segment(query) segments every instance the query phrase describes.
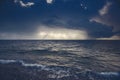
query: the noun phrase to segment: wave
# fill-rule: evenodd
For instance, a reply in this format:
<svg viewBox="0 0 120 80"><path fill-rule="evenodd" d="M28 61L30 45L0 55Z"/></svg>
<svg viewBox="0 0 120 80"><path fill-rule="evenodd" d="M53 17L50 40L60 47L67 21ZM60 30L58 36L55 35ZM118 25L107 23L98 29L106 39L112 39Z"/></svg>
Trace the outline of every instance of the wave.
<svg viewBox="0 0 120 80"><path fill-rule="evenodd" d="M23 66L28 67L43 67L44 68L46 66L39 64L34 64L26 63L22 60L5 60L1 59L0 62L0 63L4 64L15 63L19 63Z"/></svg>
<svg viewBox="0 0 120 80"><path fill-rule="evenodd" d="M0 60L0 63L3 64L16 63L18 63L22 65L20 66L29 67L41 69L40 71L42 71L42 70L51 72L53 73L48 75L50 79L51 78L57 78L55 77L60 78L65 77L70 75L68 71L63 70L59 67L58 69L58 67L54 68L54 66L47 66L39 64L36 64L26 63L22 60Z"/></svg>
<svg viewBox="0 0 120 80"><path fill-rule="evenodd" d="M105 76L113 75L117 76L120 75L118 72L102 72L98 74L103 75L107 75Z"/></svg>
<svg viewBox="0 0 120 80"><path fill-rule="evenodd" d="M90 79L95 80L99 80L97 79L102 80L119 80L120 78L120 72L99 72L87 71L83 71L76 69L74 69L70 67L53 66L47 66L39 64L26 63L25 61L21 60L5 60L1 59L0 62L0 64L12 64L10 63L18 64L19 62L20 66L24 67L33 68L29 70L33 71L31 70L34 69L38 69L38 71L43 71L48 73L50 73L45 75L48 75L48 78L56 79L55 78L62 80L67 79L67 80L72 77L74 79L72 80L82 79L80 78L85 78L85 80L92 80Z"/></svg>
<svg viewBox="0 0 120 80"><path fill-rule="evenodd" d="M18 61L14 60L2 60L4 59L0 60L0 63L5 64L10 63L14 63Z"/></svg>

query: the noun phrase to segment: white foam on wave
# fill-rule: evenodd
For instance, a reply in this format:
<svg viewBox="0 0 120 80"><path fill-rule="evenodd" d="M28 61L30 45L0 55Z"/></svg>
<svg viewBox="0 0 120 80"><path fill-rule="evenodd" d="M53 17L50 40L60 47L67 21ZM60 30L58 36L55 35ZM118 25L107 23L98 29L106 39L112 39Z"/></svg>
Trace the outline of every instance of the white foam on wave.
<svg viewBox="0 0 120 80"><path fill-rule="evenodd" d="M26 63L22 60L5 60L1 59L0 62L2 64L16 63L20 63L22 65L20 66L29 67L33 67L40 68L42 70L53 72L47 76L50 78L56 78L59 79L57 78L67 77L72 75L70 71L69 70L69 69L66 70L59 68L54 67L56 68L50 68L48 65L48 67L44 65L38 64ZM101 72L99 73L95 73L100 75L103 76L120 76L119 72ZM86 72L86 71L85 70L85 72Z"/></svg>
<svg viewBox="0 0 120 80"><path fill-rule="evenodd" d="M57 70L53 68L50 68L44 65L38 64L25 63L23 60L2 60L4 59L0 60L0 63L4 64L15 63L20 63L22 66L27 67L34 67L42 69L40 70L51 71L52 73L53 74L49 74L48 77L51 78L60 78L70 76L70 72L65 70L59 69Z"/></svg>
<svg viewBox="0 0 120 80"><path fill-rule="evenodd" d="M0 60L0 63L5 64L11 63L15 63L17 61L15 60L2 60L4 59Z"/></svg>
<svg viewBox="0 0 120 80"><path fill-rule="evenodd" d="M53 74L49 74L48 77L50 78L54 78L52 79L57 78L57 79L70 76L72 74L67 70L68 71L62 70L56 70L58 71L54 70L53 69Z"/></svg>
<svg viewBox="0 0 120 80"><path fill-rule="evenodd" d="M109 75L119 76L119 73L117 72L101 72L100 75L102 75L111 76Z"/></svg>
<svg viewBox="0 0 120 80"><path fill-rule="evenodd" d="M1 59L0 62L0 63L4 64L15 63L21 63L22 66L29 67L40 67L44 68L46 66L39 64L32 64L26 63L22 60L5 60Z"/></svg>
<svg viewBox="0 0 120 80"><path fill-rule="evenodd" d="M38 67L45 68L46 66L39 64L35 64L25 63L24 61L20 60L19 62L23 65L21 66L30 67Z"/></svg>

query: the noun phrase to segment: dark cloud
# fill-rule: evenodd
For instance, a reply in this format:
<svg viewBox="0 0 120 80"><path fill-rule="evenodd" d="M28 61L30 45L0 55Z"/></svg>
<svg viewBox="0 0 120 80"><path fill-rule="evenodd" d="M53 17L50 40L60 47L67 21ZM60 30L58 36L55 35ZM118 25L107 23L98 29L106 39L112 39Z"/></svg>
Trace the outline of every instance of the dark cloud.
<svg viewBox="0 0 120 80"><path fill-rule="evenodd" d="M2 5L4 1L5 0L0 0L0 5Z"/></svg>
<svg viewBox="0 0 120 80"><path fill-rule="evenodd" d="M119 5L117 5L113 2L105 2L107 3L103 6L104 7L99 10L98 11L98 15L97 15L89 20L91 21L89 22L94 22L102 24L107 26L108 27L112 28L112 31L111 31L113 34L114 35L120 34L118 33L120 30L120 21L119 23L120 19L120 15L118 14L120 14L120 10L118 6Z"/></svg>
<svg viewBox="0 0 120 80"><path fill-rule="evenodd" d="M18 37L25 38L30 38L30 37L34 38L33 36L35 35L37 30L41 27L45 26L46 27L52 28L51 30L55 30L53 28L62 28L61 30L64 28L68 30L69 31L71 31L71 29L76 30L82 30L88 33L88 38L108 38L119 34L120 26L119 22L120 16L119 17L120 12L119 8L119 4L112 0L91 0L93 1L87 0L48 0L50 1L44 0L2 0L0 3L0 27L1 38L7 38L7 36L5 36L10 34L13 37L20 38ZM111 5L105 3L108 2L106 1L111 2ZM90 21L94 21L95 22L90 22ZM106 5L106 9L105 7Z"/></svg>

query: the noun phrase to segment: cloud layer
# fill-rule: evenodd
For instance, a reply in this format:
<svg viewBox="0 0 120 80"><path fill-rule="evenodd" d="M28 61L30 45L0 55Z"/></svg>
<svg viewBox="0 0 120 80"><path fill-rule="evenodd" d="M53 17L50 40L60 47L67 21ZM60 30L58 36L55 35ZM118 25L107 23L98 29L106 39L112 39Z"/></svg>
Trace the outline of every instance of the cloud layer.
<svg viewBox="0 0 120 80"><path fill-rule="evenodd" d="M120 22L120 16L118 16L119 12L118 10L118 12L113 10L114 9L116 9L112 6L114 5L110 2L108 2L103 6L104 7L97 12L100 13L96 16L90 19L90 22L94 22L98 23L109 26L109 27L113 27L113 31L116 32L116 31L120 31L120 25L119 20ZM115 12L110 12L113 11ZM112 10L111 11L111 9L112 9Z"/></svg>
<svg viewBox="0 0 120 80"><path fill-rule="evenodd" d="M48 40L83 40L88 39L88 36L86 31L80 30L71 29L63 28L51 28L44 26L40 27L39 26L39 30L38 28L37 31L33 34L27 34L25 35L21 33L22 34L18 33L20 34L15 33L17 34L7 33L0 33L0 39L4 38L5 39L33 39Z"/></svg>
<svg viewBox="0 0 120 80"><path fill-rule="evenodd" d="M13 0L14 1L9 0L2 0L2 2L0 4L0 37L1 39L5 38L6 39L10 38L17 39L31 39L29 38L34 39L61 39L88 39L107 38L116 38L115 36L119 37L120 33L120 11L118 3L115 3L115 0L91 0L93 1L87 0ZM43 24L44 26L46 28L43 28ZM49 31L49 35L48 33Z"/></svg>

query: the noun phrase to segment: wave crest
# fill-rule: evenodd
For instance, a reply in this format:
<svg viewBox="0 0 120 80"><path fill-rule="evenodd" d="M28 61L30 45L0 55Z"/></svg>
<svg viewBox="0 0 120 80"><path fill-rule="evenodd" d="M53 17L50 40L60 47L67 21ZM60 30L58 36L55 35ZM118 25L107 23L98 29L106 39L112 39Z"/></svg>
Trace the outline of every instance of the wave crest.
<svg viewBox="0 0 120 80"><path fill-rule="evenodd" d="M86 80L91 80L91 78L94 80L99 80L97 79L102 80L119 80L120 78L120 72L98 72L88 71L84 71L84 72L78 69L76 69L68 67L53 66L47 66L39 64L34 64L26 63L22 60L5 60L1 59L0 62L0 64L9 64L13 63L18 64L18 63L23 67L31 68L30 70L32 71L32 69L36 68L38 72L40 71L47 72L47 74L46 74L49 80L50 79L58 79L62 80L67 79L67 80L71 78L75 80L83 79ZM33 72L35 71L33 69ZM36 73L37 75L37 72Z"/></svg>

